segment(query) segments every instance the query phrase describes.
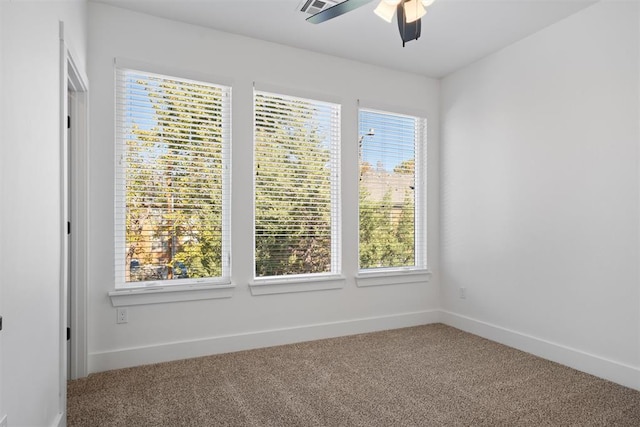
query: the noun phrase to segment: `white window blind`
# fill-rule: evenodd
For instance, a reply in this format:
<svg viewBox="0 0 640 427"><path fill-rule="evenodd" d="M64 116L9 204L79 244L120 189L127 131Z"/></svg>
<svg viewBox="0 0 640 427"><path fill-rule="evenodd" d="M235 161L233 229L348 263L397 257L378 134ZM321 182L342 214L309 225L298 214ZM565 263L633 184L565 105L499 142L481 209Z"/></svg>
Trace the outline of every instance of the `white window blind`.
<svg viewBox="0 0 640 427"><path fill-rule="evenodd" d="M359 113L359 168L360 172L359 195L359 261L361 270L377 269L422 268L426 267L425 208L425 169L426 119L372 110L361 109Z"/></svg>
<svg viewBox="0 0 640 427"><path fill-rule="evenodd" d="M340 105L265 92L255 91L254 96L255 126L254 130L255 252L255 278L331 273L338 274L340 269L340 212L339 175Z"/></svg>
<svg viewBox="0 0 640 427"><path fill-rule="evenodd" d="M145 286L160 281L173 284L203 282L205 278L228 282L229 272L229 240L230 88L212 84L128 69L116 68L116 170L115 219L116 287Z"/></svg>

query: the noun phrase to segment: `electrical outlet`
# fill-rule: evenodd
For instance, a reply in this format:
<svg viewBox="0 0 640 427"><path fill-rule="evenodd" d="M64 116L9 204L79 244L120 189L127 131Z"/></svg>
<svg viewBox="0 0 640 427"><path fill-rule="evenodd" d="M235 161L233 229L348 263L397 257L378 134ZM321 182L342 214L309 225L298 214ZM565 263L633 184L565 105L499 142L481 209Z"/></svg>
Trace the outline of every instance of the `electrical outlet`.
<svg viewBox="0 0 640 427"><path fill-rule="evenodd" d="M128 323L128 312L126 308L117 308L117 318L116 322L117 324L121 324Z"/></svg>
<svg viewBox="0 0 640 427"><path fill-rule="evenodd" d="M0 427L8 427L7 415L4 415L0 420Z"/></svg>
<svg viewBox="0 0 640 427"><path fill-rule="evenodd" d="M459 289L459 295L460 299L466 299L467 293L467 292L466 288L462 287L460 288Z"/></svg>

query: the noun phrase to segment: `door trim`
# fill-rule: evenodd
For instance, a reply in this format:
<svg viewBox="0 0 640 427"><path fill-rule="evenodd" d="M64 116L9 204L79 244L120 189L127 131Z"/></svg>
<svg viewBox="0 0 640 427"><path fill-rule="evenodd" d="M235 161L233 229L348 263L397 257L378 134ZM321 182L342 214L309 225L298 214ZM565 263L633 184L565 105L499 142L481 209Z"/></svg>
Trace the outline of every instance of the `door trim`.
<svg viewBox="0 0 640 427"><path fill-rule="evenodd" d="M60 47L60 151L61 217L60 232L61 237L60 276L60 323L59 327L60 359L60 410L60 414L66 414L67 357L71 358L71 371L68 376L73 379L87 376L87 309L88 249L88 131L88 80L83 71L78 67L77 56L66 40L64 22L59 21ZM72 326L70 354L67 354L67 315L69 308ZM74 218L71 224L70 251L67 242L67 220ZM71 129L71 138L68 138L67 123L67 116L72 116ZM67 280L73 304L68 308ZM69 161L69 152L73 153L73 159Z"/></svg>

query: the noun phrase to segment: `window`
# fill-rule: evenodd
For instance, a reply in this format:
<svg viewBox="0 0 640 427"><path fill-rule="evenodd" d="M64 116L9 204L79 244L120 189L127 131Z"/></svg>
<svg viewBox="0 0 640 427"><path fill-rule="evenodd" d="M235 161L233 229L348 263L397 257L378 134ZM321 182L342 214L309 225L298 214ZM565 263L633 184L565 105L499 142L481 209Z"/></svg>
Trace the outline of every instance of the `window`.
<svg viewBox="0 0 640 427"><path fill-rule="evenodd" d="M426 144L426 120L421 118L378 111L361 109L359 115L359 168L360 172L359 193L359 265L361 271L374 271L418 269L426 269L425 208L425 167L424 152Z"/></svg>
<svg viewBox="0 0 640 427"><path fill-rule="evenodd" d="M229 282L229 211L230 88L211 84L129 69L117 68L116 73L116 137L117 141L115 217L116 288L124 288L153 285Z"/></svg>
<svg viewBox="0 0 640 427"><path fill-rule="evenodd" d="M255 252L255 279L302 275L306 278L339 273L340 267L339 169L340 113L339 105L312 100L256 91L254 95L255 126L254 130Z"/></svg>

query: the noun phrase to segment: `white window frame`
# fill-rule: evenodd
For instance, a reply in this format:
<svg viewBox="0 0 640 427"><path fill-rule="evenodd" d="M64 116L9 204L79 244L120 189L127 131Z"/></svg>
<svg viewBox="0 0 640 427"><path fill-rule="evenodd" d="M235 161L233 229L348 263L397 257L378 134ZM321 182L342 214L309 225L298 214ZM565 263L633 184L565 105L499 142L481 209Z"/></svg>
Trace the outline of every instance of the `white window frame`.
<svg viewBox="0 0 640 427"><path fill-rule="evenodd" d="M414 256L415 265L411 266L368 268L364 269L360 267L360 257L359 253L360 245L358 237L358 254L357 258L358 266L358 272L356 276L356 285L361 287L418 283L425 283L429 281L432 275L428 267L427 254L427 119L418 115L406 114L380 109L359 107L358 112L358 129L360 129L360 122L361 112L369 112L393 116L406 117L417 120L416 139L414 143L415 156L414 225L415 229ZM360 206L358 197L357 209L358 215L358 231L360 228ZM361 158L359 153L357 168L360 169ZM359 138L366 138L366 135L359 135Z"/></svg>
<svg viewBox="0 0 640 427"><path fill-rule="evenodd" d="M228 99L226 103L228 110L228 120L223 126L222 159L226 161L222 169L222 275L218 277L192 278L136 282L125 282L123 269L116 267L125 262L125 246L114 245L115 290L109 293L113 306L123 306L232 297L235 286L231 281L231 140L231 115L231 94L232 90L230 82L201 74L152 66L135 61L118 59L114 63L114 84L118 85L117 78L119 70L128 70L151 76L189 82L202 83L223 88ZM115 224L125 224L126 210L123 191L117 191L125 187L124 175L117 172L127 165L122 165L123 147L118 126L119 119L117 109L115 126L116 144L114 211Z"/></svg>
<svg viewBox="0 0 640 427"><path fill-rule="evenodd" d="M346 282L346 278L342 273L342 244L341 167L341 104L318 94L299 93L278 87L266 85L257 89L254 84L253 99L253 147L254 159L252 171L253 175L253 193L252 198L253 208L252 253L253 267L253 278L249 284L252 295L263 295L336 289L343 288ZM256 277L256 173L255 166L256 130L255 115L256 97L258 93L280 97L334 105L338 110L338 125L334 130L336 134L334 141L335 146L331 148L333 161L331 165L332 188L331 195L331 221L332 225L331 234L331 272L261 277Z"/></svg>

